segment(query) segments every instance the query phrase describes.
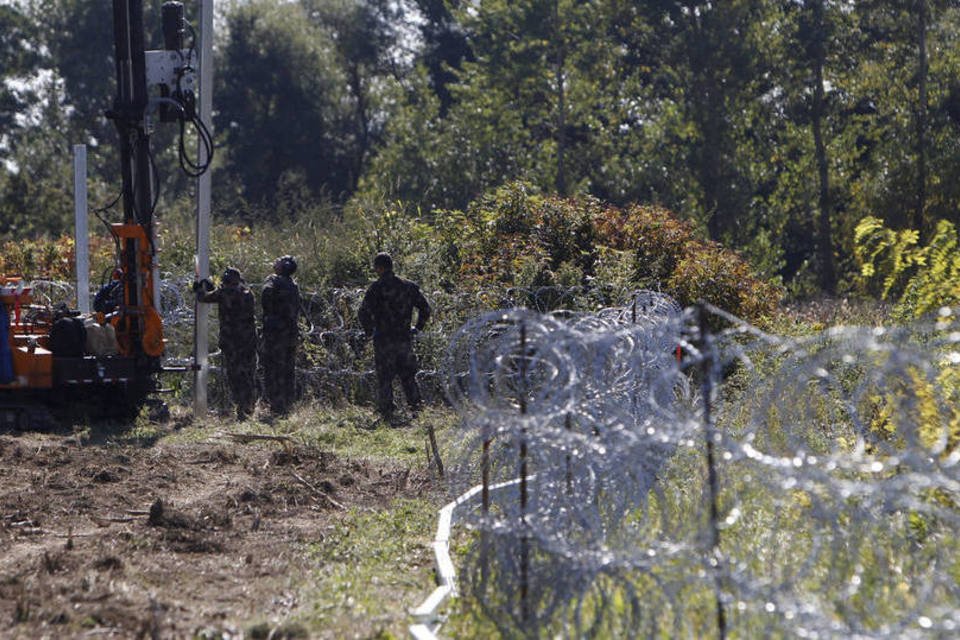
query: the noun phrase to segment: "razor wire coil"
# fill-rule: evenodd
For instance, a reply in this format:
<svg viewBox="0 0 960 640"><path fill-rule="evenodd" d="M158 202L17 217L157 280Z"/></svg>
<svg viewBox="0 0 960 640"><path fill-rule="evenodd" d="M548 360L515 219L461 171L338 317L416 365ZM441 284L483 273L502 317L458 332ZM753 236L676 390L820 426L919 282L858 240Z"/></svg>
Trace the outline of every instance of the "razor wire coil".
<svg viewBox="0 0 960 640"><path fill-rule="evenodd" d="M956 393L946 380L960 361L952 319L933 328L839 328L801 339L769 335L715 309L706 310L728 326L706 342L686 314L656 293L645 310L632 303L591 315L494 312L469 320L453 338L445 361L448 395L462 416L463 435L453 481L456 492L480 480L485 486L526 478L486 499L465 517L476 533L461 570L462 588L504 635L524 637L717 636L826 638L950 637L958 630L960 489ZM714 398L717 428L712 437L719 480L718 517L711 523L705 468L705 400L695 381ZM726 618L719 631L709 605L714 595Z"/></svg>

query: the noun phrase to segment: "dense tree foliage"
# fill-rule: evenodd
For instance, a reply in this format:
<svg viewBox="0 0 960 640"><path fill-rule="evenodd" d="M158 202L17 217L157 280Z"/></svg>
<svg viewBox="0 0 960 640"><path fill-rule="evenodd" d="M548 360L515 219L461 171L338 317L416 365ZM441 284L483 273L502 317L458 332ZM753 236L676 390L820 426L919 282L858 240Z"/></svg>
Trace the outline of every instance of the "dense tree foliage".
<svg viewBox="0 0 960 640"><path fill-rule="evenodd" d="M782 278L797 294L845 289L857 283L853 246L855 226L870 215L894 229L915 228L921 243L944 220L960 223L960 7L948 0L596 0L294 0L240 0L219 6L215 106L217 205L222 215L283 220L321 202L401 202L403 210L438 216L449 210L468 210L470 203L517 179L557 196L590 196L617 206L647 205L676 211L701 238L719 241L742 252L762 275ZM100 193L114 183L113 131L101 113L113 97L112 30L109 4L69 0L30 0L0 7L0 154L0 232L59 232L69 219L69 144L95 143L92 166ZM174 171L168 149L171 133L158 135L158 165ZM152 25L160 0L145 3Z"/></svg>
<svg viewBox="0 0 960 640"><path fill-rule="evenodd" d="M282 186L296 182L328 186L339 194L349 183L349 164L345 147L337 144L338 133L345 126L349 113L342 108L347 96L346 78L334 64L335 44L329 35L313 27L301 5L258 2L241 6L228 17L229 36L224 48L219 72L217 128L226 144L224 171L241 186L243 195L252 200L271 199Z"/></svg>
<svg viewBox="0 0 960 640"><path fill-rule="evenodd" d="M35 45L35 26L15 6L5 5L0 7L0 69L4 70L3 83L0 87L0 131L3 131L3 145L9 145L9 132L18 127L17 115L25 112L32 102L30 92L16 87L15 83L36 69L42 56Z"/></svg>

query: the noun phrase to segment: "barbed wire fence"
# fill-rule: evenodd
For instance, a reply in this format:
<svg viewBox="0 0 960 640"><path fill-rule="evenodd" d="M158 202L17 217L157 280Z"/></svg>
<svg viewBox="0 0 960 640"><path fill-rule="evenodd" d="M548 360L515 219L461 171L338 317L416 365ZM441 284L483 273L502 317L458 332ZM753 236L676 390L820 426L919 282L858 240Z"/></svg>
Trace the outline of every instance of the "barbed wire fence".
<svg viewBox="0 0 960 640"><path fill-rule="evenodd" d="M467 322L450 342L446 370L449 398L462 417L462 449L452 475L454 496L480 482L480 502L463 517L475 534L460 567L461 592L506 637L674 637L925 638L954 637L960 628L960 472L960 412L957 405L960 328L949 309L935 322L903 329L837 328L804 338L775 337L709 306L682 312L664 295L638 293L628 306L589 314L540 314L525 310L488 313Z"/></svg>
<svg viewBox="0 0 960 640"><path fill-rule="evenodd" d="M331 288L316 292L301 286L300 348L296 372L299 397L333 403L374 404L376 388L372 349L356 319L364 293L364 288ZM435 404L444 403L442 362L449 338L464 321L480 309L524 307L544 311L557 308L574 309L595 308L603 294L599 289L587 287L549 287L529 288L513 287L488 289L470 293L438 291L427 292L434 309L428 328L419 334L415 347L420 363L418 379L425 401ZM160 282L161 314L166 342L164 363L172 367L189 367L193 362L194 307L193 276L163 273ZM212 313L209 338L211 371L209 398L211 407L224 409L229 395L220 367L220 355L216 346L219 327L218 314ZM59 302L74 305L76 298L75 284L68 282L36 279L33 284L36 303L50 307ZM177 373L167 374L165 383L178 392L172 397L187 401L192 393L192 377ZM250 288L259 296L261 284L249 283Z"/></svg>

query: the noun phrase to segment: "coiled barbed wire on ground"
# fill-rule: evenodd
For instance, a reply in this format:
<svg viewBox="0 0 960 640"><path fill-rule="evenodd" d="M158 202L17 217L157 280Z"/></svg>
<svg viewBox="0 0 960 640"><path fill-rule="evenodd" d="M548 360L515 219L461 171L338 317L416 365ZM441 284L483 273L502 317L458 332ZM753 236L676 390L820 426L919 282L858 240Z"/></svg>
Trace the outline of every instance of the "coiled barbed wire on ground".
<svg viewBox="0 0 960 640"><path fill-rule="evenodd" d="M489 489L466 521L478 533L461 566L463 588L506 636L633 637L639 636L859 638L952 636L960 627L960 546L956 533L960 518L960 407L960 334L948 313L934 327L888 330L847 328L797 340L768 335L717 310L708 310L729 327L715 335L701 335L668 299L652 293L646 310L632 303L593 314L540 314L519 310L486 314L468 321L452 339L446 360L447 392L465 427L452 483L457 493L479 481ZM709 406L716 431L707 448L706 399L716 397ZM706 468L707 450L715 454L713 474ZM710 475L714 476L718 494L711 500ZM682 362L676 359L675 345L683 345Z"/></svg>

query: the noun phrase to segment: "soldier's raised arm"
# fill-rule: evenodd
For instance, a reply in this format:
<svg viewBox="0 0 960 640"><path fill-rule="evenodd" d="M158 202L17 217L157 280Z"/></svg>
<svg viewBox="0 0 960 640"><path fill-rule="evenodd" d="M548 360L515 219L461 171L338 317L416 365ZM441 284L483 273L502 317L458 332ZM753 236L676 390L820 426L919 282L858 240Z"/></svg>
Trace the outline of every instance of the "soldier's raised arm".
<svg viewBox="0 0 960 640"><path fill-rule="evenodd" d="M220 289L218 288L214 289L212 283L206 278L195 283L193 288L198 301L204 303L220 303Z"/></svg>

